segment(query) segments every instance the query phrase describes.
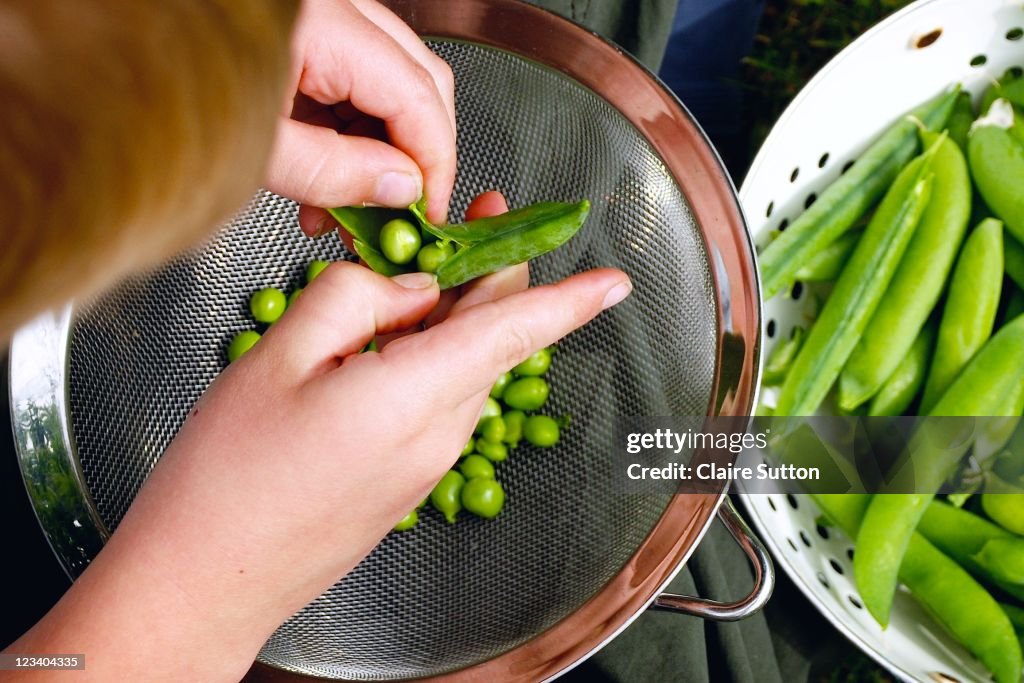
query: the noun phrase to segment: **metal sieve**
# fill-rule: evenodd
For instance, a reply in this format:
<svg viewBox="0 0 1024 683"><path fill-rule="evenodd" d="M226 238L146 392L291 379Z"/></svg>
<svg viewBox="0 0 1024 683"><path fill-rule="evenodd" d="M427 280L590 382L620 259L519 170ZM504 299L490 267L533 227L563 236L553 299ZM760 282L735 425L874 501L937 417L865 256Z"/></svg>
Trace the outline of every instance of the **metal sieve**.
<svg viewBox="0 0 1024 683"><path fill-rule="evenodd" d="M568 245L532 263L531 279L545 283L591 267L615 265L630 273L636 289L629 300L563 341L551 374L553 414L571 413L574 423L553 453L522 446L498 471L510 500L498 521L467 519L452 527L430 510L414 532L390 535L350 574L283 625L266 644L250 674L251 680L289 680L297 675L383 681L436 676L538 680L559 675L603 645L649 604L719 619L737 619L759 608L771 591L771 569L765 553L728 506L722 517L755 564L755 588L749 597L732 604L659 594L696 546L725 498L725 493L660 496L615 494L611 426L616 415L747 415L754 402L759 357L760 309L752 249L732 187L714 152L689 114L650 74L615 47L558 17L524 3L494 0L390 2L453 69L457 85L459 177L451 207L456 218L479 191L500 189L513 207L540 200L589 198L594 205L587 225ZM16 440L26 484L45 532L69 574L77 576L117 524L195 401L225 365L224 350L234 333L252 327L245 305L251 292L265 286L294 289L311 258L351 259L337 240L310 241L299 234L294 203L264 191L206 245L150 275L131 279L99 298L41 318L18 333L11 350L11 388Z"/></svg>

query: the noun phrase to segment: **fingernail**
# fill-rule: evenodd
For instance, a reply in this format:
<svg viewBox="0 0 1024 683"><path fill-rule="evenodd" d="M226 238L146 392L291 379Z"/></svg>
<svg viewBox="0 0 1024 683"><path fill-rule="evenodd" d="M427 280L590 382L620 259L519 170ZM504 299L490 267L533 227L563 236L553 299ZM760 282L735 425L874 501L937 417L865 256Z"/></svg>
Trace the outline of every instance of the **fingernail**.
<svg viewBox="0 0 1024 683"><path fill-rule="evenodd" d="M433 273L418 272L397 275L391 278L393 282L407 289L425 289L435 285L437 278Z"/></svg>
<svg viewBox="0 0 1024 683"><path fill-rule="evenodd" d="M616 285L608 291L602 303L602 310L605 310L623 301L631 292L633 288L631 281L627 280Z"/></svg>
<svg viewBox="0 0 1024 683"><path fill-rule="evenodd" d="M319 238L326 234L335 230L338 226L337 222L331 218L325 217L317 221L312 238Z"/></svg>
<svg viewBox="0 0 1024 683"><path fill-rule="evenodd" d="M388 172L378 178L373 197L373 203L384 206L397 207L405 207L417 201L422 192L419 179L408 174L396 172Z"/></svg>

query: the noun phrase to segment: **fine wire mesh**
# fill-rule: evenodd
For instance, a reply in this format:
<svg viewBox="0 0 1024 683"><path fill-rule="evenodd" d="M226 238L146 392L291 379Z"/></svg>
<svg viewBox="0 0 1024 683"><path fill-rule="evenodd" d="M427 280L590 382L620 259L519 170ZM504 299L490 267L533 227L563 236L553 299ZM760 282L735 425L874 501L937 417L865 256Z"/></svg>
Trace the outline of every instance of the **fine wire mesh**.
<svg viewBox="0 0 1024 683"><path fill-rule="evenodd" d="M450 64L456 74L459 136L459 176L452 206L456 218L480 190L500 189L513 207L540 200L591 199L593 207L588 223L568 245L531 263L531 280L545 283L591 267L614 265L629 273L636 289L628 300L562 341L552 367L549 414L571 414L572 424L556 448L542 451L522 445L496 470L507 492L507 505L496 521L466 517L451 526L428 506L414 531L389 535L354 571L281 627L264 647L259 659L280 668L331 678L396 679L451 671L504 653L560 621L597 593L628 561L661 515L669 498L612 494L611 424L616 415L702 415L709 404L716 354L716 305L703 243L681 192L645 139L603 99L567 77L510 53L454 41L433 41L430 46ZM234 333L254 327L246 309L250 293L268 285L290 290L300 285L304 266L313 258L351 258L335 239L308 240L298 233L294 203L265 192L206 246L147 277L133 279L79 311L71 337L69 394L72 430L85 481L103 520L113 529L194 402L225 365L225 348Z"/></svg>

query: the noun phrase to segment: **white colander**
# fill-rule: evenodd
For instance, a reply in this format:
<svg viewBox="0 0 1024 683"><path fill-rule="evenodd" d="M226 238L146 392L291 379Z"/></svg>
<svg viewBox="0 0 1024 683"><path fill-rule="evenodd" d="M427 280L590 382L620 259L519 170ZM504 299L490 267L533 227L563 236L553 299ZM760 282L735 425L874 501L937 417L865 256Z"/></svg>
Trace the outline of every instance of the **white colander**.
<svg viewBox="0 0 1024 683"><path fill-rule="evenodd" d="M782 115L756 157L739 194L755 239L763 244L769 232L789 224L883 130L902 114L958 80L977 100L991 81L1010 69L1024 67L1024 2L1005 0L920 0L885 20L846 48L813 78ZM890 626L884 632L863 609L852 580L852 542L837 529L817 527L818 510L807 496L749 495L744 498L750 517L777 561L821 613L869 655L902 679L922 681L950 680L971 681L991 680L988 672L948 635L902 590L895 600ZM813 287L797 287L790 295L780 295L764 304L765 358L779 339L786 339L794 325L806 324L820 302ZM762 400L772 405L775 391L765 389Z"/></svg>

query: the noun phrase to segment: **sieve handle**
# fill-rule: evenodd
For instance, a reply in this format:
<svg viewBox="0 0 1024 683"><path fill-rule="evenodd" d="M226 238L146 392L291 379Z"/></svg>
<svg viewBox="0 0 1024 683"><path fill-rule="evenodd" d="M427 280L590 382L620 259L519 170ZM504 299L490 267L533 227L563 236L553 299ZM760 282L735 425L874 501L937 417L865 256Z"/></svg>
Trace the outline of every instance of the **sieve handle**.
<svg viewBox="0 0 1024 683"><path fill-rule="evenodd" d="M718 512L719 518L750 560L754 573L754 583L751 591L746 597L734 602L724 602L677 594L663 593L657 597L652 605L653 609L672 611L700 617L714 621L735 621L746 618L760 610L767 602L772 593L775 583L775 573L773 564L767 551L726 497Z"/></svg>

